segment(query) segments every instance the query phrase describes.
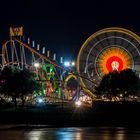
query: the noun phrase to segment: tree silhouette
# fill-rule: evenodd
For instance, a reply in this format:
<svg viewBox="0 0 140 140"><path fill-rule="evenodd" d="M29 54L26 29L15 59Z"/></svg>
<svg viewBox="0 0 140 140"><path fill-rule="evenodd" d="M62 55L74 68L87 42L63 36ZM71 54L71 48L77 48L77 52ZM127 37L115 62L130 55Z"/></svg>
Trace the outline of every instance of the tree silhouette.
<svg viewBox="0 0 140 140"><path fill-rule="evenodd" d="M31 94L36 91L37 92L39 92L41 89L41 84L36 81L35 78L35 74L29 70L27 69L23 69L23 70L16 68L9 67L5 67L1 72L0 79L0 85L1 93L3 93L5 95L11 96L14 102L15 106L17 106L17 98L21 98L22 102L22 106L24 106L25 100L27 95L30 94Z"/></svg>
<svg viewBox="0 0 140 140"><path fill-rule="evenodd" d="M122 94L123 97L128 97L130 95L135 95L136 92L139 88L140 84L140 80L138 76L137 76L135 72L130 69L126 69L120 72L116 72L110 73L106 75L104 75L99 85L96 89L96 94L99 95L104 95L109 98L111 99L113 96L116 97L121 94Z"/></svg>

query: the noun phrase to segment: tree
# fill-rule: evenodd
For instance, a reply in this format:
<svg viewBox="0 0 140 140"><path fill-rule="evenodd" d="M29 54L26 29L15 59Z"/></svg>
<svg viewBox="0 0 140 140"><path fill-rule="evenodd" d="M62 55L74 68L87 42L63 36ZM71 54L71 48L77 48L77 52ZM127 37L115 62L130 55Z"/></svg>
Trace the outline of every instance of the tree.
<svg viewBox="0 0 140 140"><path fill-rule="evenodd" d="M15 67L15 68L10 67L6 67L1 71L0 80L0 84L1 92L6 95L11 96L14 102L15 106L17 106L17 98L21 98L22 102L22 106L24 106L25 100L27 95L31 94L36 91L36 92L40 92L41 88L42 88L41 84L36 81L35 78L35 74L29 70L28 69L24 69L22 70Z"/></svg>
<svg viewBox="0 0 140 140"><path fill-rule="evenodd" d="M135 95L136 92L139 88L140 84L140 80L138 76L137 76L135 72L130 69L126 69L120 72L116 72L110 73L106 75L104 75L99 85L96 89L96 94L99 95L104 95L111 99L113 96L116 97L121 94L124 96L122 97L128 97L130 95Z"/></svg>

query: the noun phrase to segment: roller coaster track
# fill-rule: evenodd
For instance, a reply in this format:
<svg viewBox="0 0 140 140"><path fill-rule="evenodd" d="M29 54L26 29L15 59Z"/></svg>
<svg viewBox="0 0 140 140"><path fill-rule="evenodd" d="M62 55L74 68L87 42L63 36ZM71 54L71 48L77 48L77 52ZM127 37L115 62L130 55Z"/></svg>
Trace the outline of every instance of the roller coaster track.
<svg viewBox="0 0 140 140"><path fill-rule="evenodd" d="M59 65L54 62L53 62L45 56L42 54L41 54L34 49L32 48L28 45L17 39L13 39L15 40L9 40L4 43L2 47L2 59L4 64L5 62L5 53L6 45L10 42L17 42L22 46L23 46L27 49L35 54L39 57L43 59L54 66L59 68L62 69L63 69L63 67Z"/></svg>
<svg viewBox="0 0 140 140"><path fill-rule="evenodd" d="M71 71L70 70L62 66L51 60L47 57L46 58L45 54L42 54L39 52L34 48L33 48L27 44L18 39L11 39L13 40L9 40L5 42L2 46L2 66L8 65L12 65L12 61L10 60L11 61L7 61L7 57L6 59L7 54L5 54L9 51L7 49L11 47L12 49L12 45L9 44L15 44L15 48L14 52L16 49L16 48L20 47L20 46L24 48L30 52L31 53L32 53L40 59L40 58L44 60L47 64L51 64L54 66L52 67L59 68L56 70L60 69L58 70L67 71L71 76L71 74L75 77L75 79L79 81L80 80L78 80L80 76L82 78L89 81L90 82L94 83L95 82L91 80L86 77L83 76L76 72L72 72L72 74ZM47 81L45 82L49 81L46 77L45 75L45 79L43 76L42 78L42 74L41 76L42 72L39 73L39 69L38 72L37 71L39 77L41 77L41 79L37 79L43 82ZM65 79L61 79L62 73L59 73L59 78L56 78L55 82L56 81L61 81ZM19 62L15 60L14 63L16 64L20 64L20 66L22 62L20 60ZM28 64L24 63L24 65L25 65L29 66L33 64ZM65 85L66 85L66 81L63 81ZM87 87L81 87L85 89ZM19 53L17 52L13 54L16 55L16 53ZM93 96L91 93L90 96ZM19 54L18 54L19 56L21 55ZM47 75L47 70L46 73ZM9 58L11 59L11 57ZM80 87L80 84L79 85Z"/></svg>

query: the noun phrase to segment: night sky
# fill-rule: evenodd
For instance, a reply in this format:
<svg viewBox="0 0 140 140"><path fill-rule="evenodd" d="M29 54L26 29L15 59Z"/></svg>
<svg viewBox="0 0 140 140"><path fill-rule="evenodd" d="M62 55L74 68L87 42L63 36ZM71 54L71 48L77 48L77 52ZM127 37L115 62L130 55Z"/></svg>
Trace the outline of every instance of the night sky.
<svg viewBox="0 0 140 140"><path fill-rule="evenodd" d="M24 26L24 33L26 37L29 37L37 43L41 44L42 47L46 47L47 50L51 50L52 53L56 52L59 56L63 56L67 59L71 59L76 58L81 46L87 38L95 32L106 27L117 26L126 28L140 35L140 7L139 3L134 1L114 0L82 0L81 1L77 0L17 0L2 0L0 6L0 46L9 38L9 27Z"/></svg>

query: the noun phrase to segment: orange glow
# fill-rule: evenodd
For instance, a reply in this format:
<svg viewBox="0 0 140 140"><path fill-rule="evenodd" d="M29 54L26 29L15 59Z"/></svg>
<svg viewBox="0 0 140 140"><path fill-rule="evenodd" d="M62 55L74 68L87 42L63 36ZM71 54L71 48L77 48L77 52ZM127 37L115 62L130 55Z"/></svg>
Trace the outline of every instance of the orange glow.
<svg viewBox="0 0 140 140"><path fill-rule="evenodd" d="M127 68L131 68L132 64L132 61L128 53L122 49L121 48L117 48L114 47L106 49L103 53L99 55L98 62L99 71L102 75L106 74L115 70L119 71L123 70Z"/></svg>

